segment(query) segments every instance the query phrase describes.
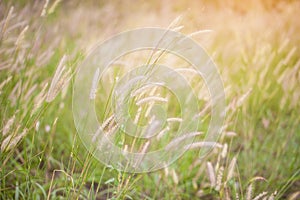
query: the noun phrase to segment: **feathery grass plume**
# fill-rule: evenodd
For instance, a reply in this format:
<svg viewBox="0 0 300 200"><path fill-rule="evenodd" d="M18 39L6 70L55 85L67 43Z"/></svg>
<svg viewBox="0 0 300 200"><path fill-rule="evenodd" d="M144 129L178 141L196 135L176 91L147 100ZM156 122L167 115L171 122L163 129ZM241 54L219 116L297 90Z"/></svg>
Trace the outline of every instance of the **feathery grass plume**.
<svg viewBox="0 0 300 200"><path fill-rule="evenodd" d="M4 136L9 132L11 127L13 124L15 120L15 115L13 115L7 122L4 127L2 131L2 135Z"/></svg>
<svg viewBox="0 0 300 200"><path fill-rule="evenodd" d="M193 178L192 181L192 183L193 189L197 190L196 189L198 188L197 179Z"/></svg>
<svg viewBox="0 0 300 200"><path fill-rule="evenodd" d="M274 200L274 196L273 198L272 194L268 197L264 197L263 200Z"/></svg>
<svg viewBox="0 0 300 200"><path fill-rule="evenodd" d="M147 151L150 145L150 141L147 141L142 147L141 151L140 152L141 154L145 154Z"/></svg>
<svg viewBox="0 0 300 200"><path fill-rule="evenodd" d="M53 101L62 88L69 82L72 76L71 70L69 68L64 74L64 72L66 69L65 63L66 61L66 55L64 55L60 61L60 62L57 68L51 83L50 86L46 99L47 102L49 102Z"/></svg>
<svg viewBox="0 0 300 200"><path fill-rule="evenodd" d="M227 187L225 187L224 190L225 196L225 200L231 200L229 192L229 188ZM236 198L236 200L237 200L237 199Z"/></svg>
<svg viewBox="0 0 300 200"><path fill-rule="evenodd" d="M0 40L2 40L3 36L4 38L5 32L7 29L7 27L8 23L12 16L14 9L13 5L11 8L10 6L10 9L7 15L7 17L6 17L2 27L1 33Z"/></svg>
<svg viewBox="0 0 300 200"><path fill-rule="evenodd" d="M194 119L197 118L204 116L205 113L210 109L211 105L210 101L209 103L208 101L205 105L205 107L199 112L201 113L196 114L194 117Z"/></svg>
<svg viewBox="0 0 300 200"><path fill-rule="evenodd" d="M300 198L300 191L299 191L292 193L288 198L288 200L296 200Z"/></svg>
<svg viewBox="0 0 300 200"><path fill-rule="evenodd" d="M171 173L172 171L172 178L176 186L177 184L178 186L179 180L178 175L177 174L175 170L176 169L172 169Z"/></svg>
<svg viewBox="0 0 300 200"><path fill-rule="evenodd" d="M145 117L148 117L154 105L155 101L150 101L148 105L145 113ZM157 87L153 87L153 88L149 93L150 98L152 95L153 97L156 91L157 91L158 87L156 86Z"/></svg>
<svg viewBox="0 0 300 200"><path fill-rule="evenodd" d="M284 65L283 60L280 60L275 67L273 71L273 75L275 76L279 76L278 75L280 71Z"/></svg>
<svg viewBox="0 0 300 200"><path fill-rule="evenodd" d="M237 100L236 107L240 107L244 102L247 97L252 93L252 89L251 87L248 91Z"/></svg>
<svg viewBox="0 0 300 200"><path fill-rule="evenodd" d="M221 154L221 155L223 159L226 158L228 150L228 145L226 142L223 146L223 148Z"/></svg>
<svg viewBox="0 0 300 200"><path fill-rule="evenodd" d="M213 189L216 185L216 177L214 169L211 162L207 162L207 171L208 173L211 186Z"/></svg>
<svg viewBox="0 0 300 200"><path fill-rule="evenodd" d="M136 97L138 95L143 95L147 90L148 89L149 89L153 87L155 87L152 89L155 89L156 90L158 86L162 86L166 85L164 83L156 82L155 83L149 84L147 84L133 91L130 95L132 97Z"/></svg>
<svg viewBox="0 0 300 200"><path fill-rule="evenodd" d="M169 173L169 169L167 164L165 162L164 164L164 171L165 177L168 177Z"/></svg>
<svg viewBox="0 0 300 200"><path fill-rule="evenodd" d="M277 54L278 52L278 54L283 52L283 50L287 47L290 42L290 40L287 36L284 41L283 41L278 49Z"/></svg>
<svg viewBox="0 0 300 200"><path fill-rule="evenodd" d="M40 121L37 121L35 127L35 131L38 131L40 126Z"/></svg>
<svg viewBox="0 0 300 200"><path fill-rule="evenodd" d="M277 191L274 191L268 198L268 200L274 200L276 195L277 195Z"/></svg>
<svg viewBox="0 0 300 200"><path fill-rule="evenodd" d="M251 200L252 198L253 189L253 185L251 182L247 189L246 196L246 200Z"/></svg>
<svg viewBox="0 0 300 200"><path fill-rule="evenodd" d="M113 121L115 116L114 115L113 113L112 115L103 122L101 126L99 126L99 127L95 133L92 138L92 141L95 142L97 137L101 134L101 132L108 128L109 124ZM113 130L113 132L114 132L116 128L116 124L114 127L109 128L109 130Z"/></svg>
<svg viewBox="0 0 300 200"><path fill-rule="evenodd" d="M206 30L201 30L193 32L187 35L187 37L192 37L196 36L200 34L207 33L211 33L215 31L208 29L204 29Z"/></svg>
<svg viewBox="0 0 300 200"><path fill-rule="evenodd" d="M156 96L149 96L151 97L146 97L136 102L136 105L139 106L140 106L145 103L154 101L161 102L167 102L169 101L165 98Z"/></svg>
<svg viewBox="0 0 300 200"><path fill-rule="evenodd" d="M61 1L62 0L56 0L49 9L48 12L50 14L52 14L54 12L58 5Z"/></svg>
<svg viewBox="0 0 300 200"><path fill-rule="evenodd" d="M180 136L174 139L166 145L165 149L168 150L171 148L172 148L177 145L184 140L188 138L194 137L196 136L203 135L203 132L190 132L192 133L188 133Z"/></svg>
<svg viewBox="0 0 300 200"><path fill-rule="evenodd" d="M164 134L168 132L170 129L170 128L171 127L167 126L159 132L156 137L157 140L160 140Z"/></svg>
<svg viewBox="0 0 300 200"><path fill-rule="evenodd" d="M295 45L289 52L288 54L283 61L283 64L286 65L289 63L292 57L297 50L297 48Z"/></svg>
<svg viewBox="0 0 300 200"><path fill-rule="evenodd" d="M8 78L3 81L0 85L0 95L2 91L1 91L4 86L12 79L12 76L9 76Z"/></svg>
<svg viewBox="0 0 300 200"><path fill-rule="evenodd" d="M97 68L93 78L92 85L90 92L90 99L92 100L96 98L97 87L99 82L100 76L100 70L101 69Z"/></svg>
<svg viewBox="0 0 300 200"><path fill-rule="evenodd" d="M218 171L218 173L216 181L216 186L215 188L218 192L221 188L223 176L224 168L225 167L221 166Z"/></svg>
<svg viewBox="0 0 300 200"><path fill-rule="evenodd" d="M115 125L110 128L110 129L106 131L106 135L111 135L116 132L119 127L118 124L115 124Z"/></svg>
<svg viewBox="0 0 300 200"><path fill-rule="evenodd" d="M47 12L47 8L49 3L49 0L45 0L45 4L44 5L40 16L42 17L46 16Z"/></svg>
<svg viewBox="0 0 300 200"><path fill-rule="evenodd" d="M9 95L9 99L12 101L12 105L16 105L16 104L18 97L20 97L22 85L22 81L18 81L15 85L13 89L12 90Z"/></svg>
<svg viewBox="0 0 300 200"><path fill-rule="evenodd" d="M257 176L253 178L249 181L249 187L248 185L246 196L246 200L249 200L247 199L251 200L253 191L254 191L254 187L253 182L258 181L265 181L267 180L263 177ZM270 197L269 198L270 200Z"/></svg>
<svg viewBox="0 0 300 200"><path fill-rule="evenodd" d="M155 133L160 130L161 127L159 126L162 124L160 120L155 120L151 118L150 122L149 120L148 126L141 132L143 132L142 135L147 137L153 135L151 134ZM154 115L153 117L155 118Z"/></svg>
<svg viewBox="0 0 300 200"><path fill-rule="evenodd" d="M32 94L36 89L37 88L37 84L34 84L27 92L24 96L24 99L27 100L29 99Z"/></svg>
<svg viewBox="0 0 300 200"><path fill-rule="evenodd" d="M45 83L41 91L34 99L34 106L31 113L31 116L38 110L46 98L46 90L48 86L48 83Z"/></svg>
<svg viewBox="0 0 300 200"><path fill-rule="evenodd" d="M25 128L22 132L22 133L16 136L13 134L10 135L6 137L3 141L1 145L1 151L3 152L8 150L11 149L16 146L19 141L27 134L27 129ZM16 131L18 131L19 128L18 127Z"/></svg>
<svg viewBox="0 0 300 200"><path fill-rule="evenodd" d="M222 155L218 154L217 159L217 161L215 165L215 171L218 171L220 166L221 156Z"/></svg>
<svg viewBox="0 0 300 200"><path fill-rule="evenodd" d="M232 131L226 131L224 134L225 136L230 137L234 137L238 135L238 134Z"/></svg>
<svg viewBox="0 0 300 200"><path fill-rule="evenodd" d="M178 26L171 29L172 31L179 32L180 31L185 27L181 25L182 26Z"/></svg>
<svg viewBox="0 0 300 200"><path fill-rule="evenodd" d="M250 180L250 182L259 181L267 181L264 177L258 176L254 177Z"/></svg>
<svg viewBox="0 0 300 200"><path fill-rule="evenodd" d="M182 118L167 118L167 121L168 123L173 122L182 122L183 121Z"/></svg>
<svg viewBox="0 0 300 200"><path fill-rule="evenodd" d="M168 29L168 30L173 28L179 26L179 24L181 21L183 17L184 16L180 15L176 17L170 24L167 29Z"/></svg>
<svg viewBox="0 0 300 200"><path fill-rule="evenodd" d="M196 70L192 68L176 68L175 70L176 72L191 73L195 75L199 75L201 73Z"/></svg>
<svg viewBox="0 0 300 200"><path fill-rule="evenodd" d="M115 116L113 113L112 115L105 120L102 124L101 126L102 130L106 129L110 123L114 120Z"/></svg>
<svg viewBox="0 0 300 200"><path fill-rule="evenodd" d="M137 111L136 115L134 119L134 124L138 124L141 114L142 110L142 107L139 107Z"/></svg>
<svg viewBox="0 0 300 200"><path fill-rule="evenodd" d="M128 146L129 145L125 144L123 150L124 153L127 153L128 151Z"/></svg>
<svg viewBox="0 0 300 200"><path fill-rule="evenodd" d="M237 158L238 157L234 156L229 165L228 170L227 177L226 181L228 181L233 177L234 171L236 164Z"/></svg>
<svg viewBox="0 0 300 200"><path fill-rule="evenodd" d="M236 181L234 185L235 195L235 200L239 200L240 199L239 196L238 188L239 186L237 182Z"/></svg>
<svg viewBox="0 0 300 200"><path fill-rule="evenodd" d="M46 50L42 53L37 56L36 61L37 62L35 62L37 66L42 66L46 65L54 54L54 51L52 49L48 49Z"/></svg>
<svg viewBox="0 0 300 200"><path fill-rule="evenodd" d="M141 163L142 162L144 157L148 150L150 145L150 141L148 140L142 147L140 152L141 156L137 158L137 159L133 166L135 168L139 167Z"/></svg>
<svg viewBox="0 0 300 200"><path fill-rule="evenodd" d="M267 192L263 192L259 194L254 198L252 199L254 200L258 200L267 195L269 193Z"/></svg>
<svg viewBox="0 0 300 200"><path fill-rule="evenodd" d="M119 126L117 124L115 125L109 129L110 130L105 131L104 132L105 136L101 136L97 147L100 148L104 145L109 145L111 145L110 141L109 144L107 140L103 140L102 137L112 137L114 133L118 130ZM100 125L96 132L93 136L92 138L92 142L96 142L97 137L100 135L101 131L103 131L101 128L101 127Z"/></svg>
<svg viewBox="0 0 300 200"><path fill-rule="evenodd" d="M196 196L200 198L204 196L205 194L205 192L204 191L200 189L200 190L197 191Z"/></svg>
<svg viewBox="0 0 300 200"><path fill-rule="evenodd" d="M144 117L147 117L145 118L149 117L151 111L154 105L154 102L153 101L149 103L146 107L147 107L146 111L144 115Z"/></svg>
<svg viewBox="0 0 300 200"><path fill-rule="evenodd" d="M18 37L15 43L16 49L19 49L22 44L23 40L24 42L25 36L25 35L29 27L28 24L21 32Z"/></svg>
<svg viewBox="0 0 300 200"><path fill-rule="evenodd" d="M183 148L186 150L190 150L198 148L206 147L217 148L222 148L222 144L215 142L194 142L196 143L192 143L191 145L187 145Z"/></svg>
<svg viewBox="0 0 300 200"><path fill-rule="evenodd" d="M97 137L99 136L102 130L102 128L100 125L96 132L93 136L92 138L92 142L96 142Z"/></svg>

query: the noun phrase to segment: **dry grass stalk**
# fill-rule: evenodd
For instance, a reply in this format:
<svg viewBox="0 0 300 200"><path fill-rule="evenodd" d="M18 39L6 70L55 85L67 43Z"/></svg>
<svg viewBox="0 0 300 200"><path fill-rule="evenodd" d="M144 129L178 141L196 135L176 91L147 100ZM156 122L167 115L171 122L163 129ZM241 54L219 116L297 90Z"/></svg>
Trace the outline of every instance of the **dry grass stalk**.
<svg viewBox="0 0 300 200"><path fill-rule="evenodd" d="M215 188L218 192L221 188L223 176L224 168L225 167L221 166L218 171L217 179L216 182L216 186Z"/></svg>
<svg viewBox="0 0 300 200"><path fill-rule="evenodd" d="M16 49L19 49L22 44L23 40L24 42L25 36L25 35L29 27L28 24L21 32L18 37L15 43Z"/></svg>
<svg viewBox="0 0 300 200"><path fill-rule="evenodd" d="M296 200L300 198L300 191L298 191L293 193L289 196L288 200Z"/></svg>
<svg viewBox="0 0 300 200"><path fill-rule="evenodd" d="M10 130L11 126L12 126L15 120L15 115L13 115L7 122L4 127L2 131L2 135L4 136L7 135L7 134Z"/></svg>
<svg viewBox="0 0 300 200"><path fill-rule="evenodd" d="M66 61L66 55L64 55L61 60L57 68L51 83L46 99L47 102L49 102L53 101L59 92L70 80L72 76L71 70L69 68L64 74L64 72L66 69L65 63Z"/></svg>
<svg viewBox="0 0 300 200"><path fill-rule="evenodd" d="M140 150L140 155L137 159L133 166L135 168L139 167L141 163L142 162L144 157L148 150L150 146L150 141L147 141L142 147L141 152Z"/></svg>
<svg viewBox="0 0 300 200"><path fill-rule="evenodd" d="M44 5L40 16L42 17L46 16L47 12L47 8L49 3L49 0L45 0L45 4Z"/></svg>
<svg viewBox="0 0 300 200"><path fill-rule="evenodd" d="M45 83L41 91L34 99L34 106L31 113L31 116L38 110L46 98L46 90L48 86L48 83Z"/></svg>
<svg viewBox="0 0 300 200"><path fill-rule="evenodd" d="M251 94L252 90L252 88L250 88L247 92L238 99L236 106L239 107L244 103L245 99L247 99L247 97Z"/></svg>
<svg viewBox="0 0 300 200"><path fill-rule="evenodd" d="M8 23L12 16L14 9L14 7L12 6L9 11L7 17L5 19L1 32L1 40L4 36L5 32L7 29L7 27Z"/></svg>
<svg viewBox="0 0 300 200"><path fill-rule="evenodd" d="M209 176L211 187L214 188L216 184L216 177L214 169L211 163L212 162L207 162L207 171Z"/></svg>
<svg viewBox="0 0 300 200"><path fill-rule="evenodd" d="M253 185L251 182L247 189L246 196L246 200L251 200L252 198L253 189Z"/></svg>
<svg viewBox="0 0 300 200"><path fill-rule="evenodd" d="M234 174L234 170L236 165L237 158L238 157L234 156L229 165L227 177L226 181L228 181L232 178Z"/></svg>
<svg viewBox="0 0 300 200"><path fill-rule="evenodd" d="M191 145L187 145L183 148L186 150L189 150L199 148L205 147L218 148L222 148L222 144L215 142L194 142L196 143L192 143Z"/></svg>
<svg viewBox="0 0 300 200"><path fill-rule="evenodd" d="M230 193L229 195L229 190L226 186L224 189L225 196L225 200L231 200ZM236 200L237 200L237 199L236 198Z"/></svg>
<svg viewBox="0 0 300 200"><path fill-rule="evenodd" d="M36 89L37 88L37 84L34 84L27 92L24 96L24 100L28 100L32 94Z"/></svg>
<svg viewBox="0 0 300 200"><path fill-rule="evenodd" d="M226 131L224 134L225 136L230 137L234 137L238 135L238 134L232 131Z"/></svg>
<svg viewBox="0 0 300 200"><path fill-rule="evenodd" d="M2 88L12 79L12 76L9 76L8 78L3 81L0 85L0 92L1 92ZM0 94L1 94L1 93L0 93Z"/></svg>
<svg viewBox="0 0 300 200"><path fill-rule="evenodd" d="M48 13L51 14L54 12L58 5L61 1L62 0L56 0L49 9Z"/></svg>
<svg viewBox="0 0 300 200"><path fill-rule="evenodd" d="M4 139L1 145L1 151L3 152L8 150L11 149L16 146L19 141L26 135L28 130L25 128L20 135L15 136L14 134L9 135L9 136ZM18 127L17 130L18 132Z"/></svg>
<svg viewBox="0 0 300 200"><path fill-rule="evenodd" d="M165 98L156 96L149 96L151 97L146 97L136 102L137 107L138 106L141 106L142 104L155 101L158 102L167 102L169 101Z"/></svg>
<svg viewBox="0 0 300 200"><path fill-rule="evenodd" d="M213 31L214 30L206 29L204 30L202 30L196 31L187 35L187 37L192 37L196 36L200 34L207 33L212 33Z"/></svg>
<svg viewBox="0 0 300 200"><path fill-rule="evenodd" d="M177 174L175 170L173 168L172 171L172 178L176 186L179 182L179 179Z"/></svg>
<svg viewBox="0 0 300 200"><path fill-rule="evenodd" d="M134 124L138 124L141 114L142 110L142 107L139 107L137 111L136 115L134 119Z"/></svg>
<svg viewBox="0 0 300 200"><path fill-rule="evenodd" d="M90 92L90 99L92 100L96 98L96 96L97 88L100 77L100 70L101 69L97 68L93 78L92 85Z"/></svg>
<svg viewBox="0 0 300 200"><path fill-rule="evenodd" d="M102 130L106 129L110 123L114 120L115 116L113 113L112 115L103 122L101 126Z"/></svg>
<svg viewBox="0 0 300 200"><path fill-rule="evenodd" d="M159 140L163 137L162 136L170 130L170 127L168 126L166 127L157 134L156 139Z"/></svg>
<svg viewBox="0 0 300 200"><path fill-rule="evenodd" d="M258 200L267 195L269 193L265 192L263 192L259 194L252 200Z"/></svg>
<svg viewBox="0 0 300 200"><path fill-rule="evenodd" d="M164 86L164 83L163 83L155 82L157 83L149 84L148 84L137 89L129 95L132 97L141 96L144 94L145 94L146 91L151 88L153 87L155 88L152 88L156 90L158 86Z"/></svg>
<svg viewBox="0 0 300 200"><path fill-rule="evenodd" d="M221 155L223 159L226 158L228 150L228 145L226 142L223 146L223 148L221 154Z"/></svg>
<svg viewBox="0 0 300 200"><path fill-rule="evenodd" d="M165 148L166 149L168 149L173 148L173 147L178 145L178 144L186 139L193 137L198 136L203 134L203 132L190 132L192 133L188 133L180 136L172 140Z"/></svg>
<svg viewBox="0 0 300 200"><path fill-rule="evenodd" d="M183 121L182 118L167 118L167 121L168 123L173 122L182 122Z"/></svg>

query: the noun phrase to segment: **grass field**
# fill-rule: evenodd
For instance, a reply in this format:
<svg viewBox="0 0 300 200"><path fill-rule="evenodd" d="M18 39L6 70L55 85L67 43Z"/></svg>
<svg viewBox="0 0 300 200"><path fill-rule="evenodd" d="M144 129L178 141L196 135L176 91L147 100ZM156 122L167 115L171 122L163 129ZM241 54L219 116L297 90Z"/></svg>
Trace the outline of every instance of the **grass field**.
<svg viewBox="0 0 300 200"><path fill-rule="evenodd" d="M247 199L286 199L295 200L300 198L300 55L299 50L300 40L299 1L276 0L240 2L238 0L188 1L181 0L175 1L123 1L99 2L59 1L33 2L0 0L0 145L0 199ZM154 27L178 29L186 35L200 30L209 30L193 36L193 39L203 46L216 63L225 88L226 98L226 117L223 129L218 141L220 148L214 148L210 154L201 160L198 155L199 149L189 150L173 164L161 170L137 174L121 172L110 166L106 166L93 157L85 148L76 131L72 113L72 88L78 67L94 45L120 32L139 27ZM103 87L104 92L98 90L99 100L96 104L102 114L106 111L103 105L106 101L110 86L114 84L118 75L123 70L108 72ZM125 58L122 62L134 65L139 60L134 56ZM170 112L177 113L179 109L175 106ZM205 112L203 117L210 118L210 112ZM193 83L195 87L200 81L196 79ZM165 62L176 63L172 58ZM103 123L107 117L100 117Z"/></svg>

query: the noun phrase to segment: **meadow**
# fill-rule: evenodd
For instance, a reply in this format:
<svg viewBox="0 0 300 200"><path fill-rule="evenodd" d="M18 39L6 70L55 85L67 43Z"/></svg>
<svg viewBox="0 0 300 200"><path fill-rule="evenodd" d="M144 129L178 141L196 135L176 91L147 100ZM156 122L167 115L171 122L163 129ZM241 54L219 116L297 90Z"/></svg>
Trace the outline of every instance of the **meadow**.
<svg viewBox="0 0 300 200"><path fill-rule="evenodd" d="M179 0L175 1L90 1L16 1L0 0L0 152L0 199L243 199L247 200L254 199L286 199L295 200L300 198L300 57L299 50L300 40L299 1L276 0L240 2L236 0L190 1ZM112 166L107 166L100 162L86 149L78 135L73 119L72 108L73 87L78 67L95 45L118 33L139 27L162 27L188 34L203 47L212 58L217 66L224 85L226 97L226 114L221 133L214 149L203 158L199 157L200 148L189 149L176 161L163 169L147 173L125 173ZM108 71L103 78L103 83L97 90L97 107L100 121L110 130L115 126L109 118L113 111L107 109L106 105L112 88L119 77L134 66L145 63L149 51L122 57L113 70ZM202 109L202 121L206 129L211 114L205 105L208 97L203 81L197 79L189 79L203 98L198 102ZM176 68L184 65L171 56L159 60L165 64L173 64ZM117 138L122 147L126 146L123 141L131 145L133 141L127 138ZM142 143L136 142L137 146L132 145L130 150L143 151ZM169 112L175 115L180 112L176 106L172 106ZM135 119L138 108L134 107L131 112ZM155 94L166 94L165 90L158 90ZM173 99L171 94L167 100Z"/></svg>

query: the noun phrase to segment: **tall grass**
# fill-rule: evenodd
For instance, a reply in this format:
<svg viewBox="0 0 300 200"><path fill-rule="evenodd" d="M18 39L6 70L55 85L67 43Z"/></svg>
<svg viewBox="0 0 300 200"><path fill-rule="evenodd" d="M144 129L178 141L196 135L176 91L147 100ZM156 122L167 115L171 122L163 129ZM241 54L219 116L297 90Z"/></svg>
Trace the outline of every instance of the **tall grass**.
<svg viewBox="0 0 300 200"><path fill-rule="evenodd" d="M300 168L299 152L300 134L299 99L300 95L299 22L297 18L298 2L272 1L242 4L237 1L215 1L211 2L181 1L170 3L156 1L144 4L137 2L128 7L126 3L114 2L100 4L52 1L46 1L41 3L9 2L0 2L0 110L0 142L1 146L0 159L0 199L142 199L295 199L299 198ZM214 58L219 67L226 90L227 102L227 114L223 132L218 142L219 146L203 159L198 158L199 146L186 152L177 162L158 171L144 174L133 174L120 172L112 167L101 164L85 149L76 133L71 113L72 79L78 64L95 41L103 39L119 31L139 26L159 26L168 27L173 18L184 12L180 23L186 27L175 26L181 31L189 33L198 29L214 31L191 35L194 39L200 42ZM110 93L112 87L127 67L145 63L143 52L137 55L130 55L115 63L116 70L108 71L103 78L105 85L100 85L91 95L97 97L96 105L103 105ZM147 88L154 91L149 97L137 91L135 95L140 103L132 110L137 123L143 123L147 110L140 107L159 101L176 104L163 90ZM108 131L114 129L115 123L112 111L101 108L104 113L98 113L104 129ZM177 71L186 75L203 97L205 93L205 87L201 91L201 80L193 78L191 70L179 71L185 65L179 64ZM132 147L129 139L122 147L127 150L148 151L152 144L135 141L137 146ZM168 127L159 134L158 140L167 136L168 131L174 129L181 120L178 116L168 119ZM204 124L209 122L210 111L205 97L198 103L205 108L199 115L204 119ZM172 65L178 61L172 57L163 57L160 62ZM169 111L177 115L177 107ZM201 131L189 134L201 136Z"/></svg>

